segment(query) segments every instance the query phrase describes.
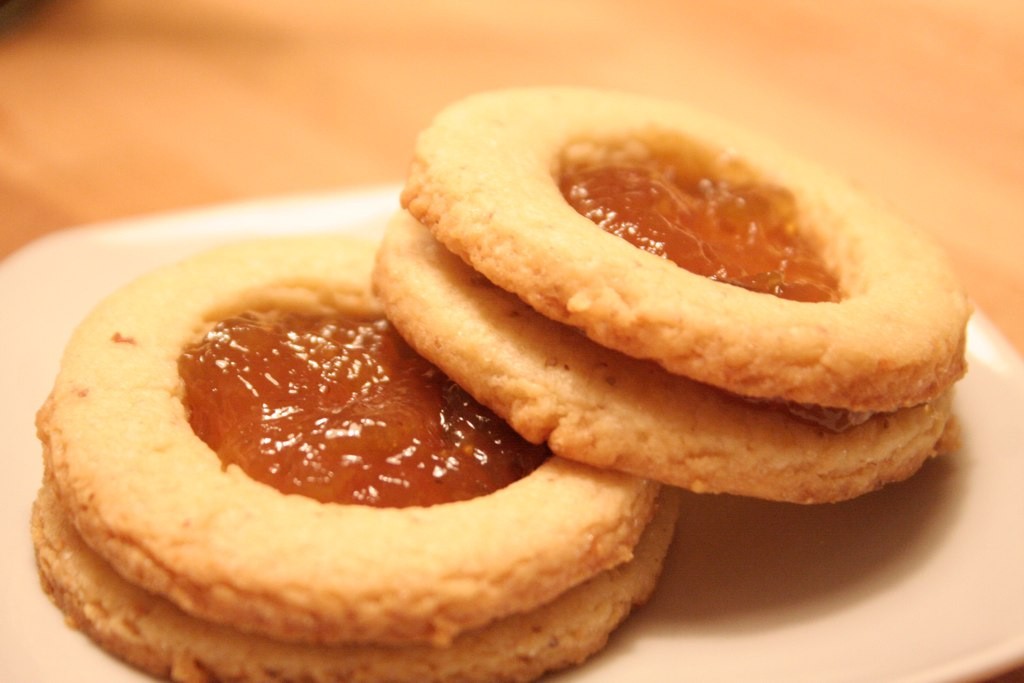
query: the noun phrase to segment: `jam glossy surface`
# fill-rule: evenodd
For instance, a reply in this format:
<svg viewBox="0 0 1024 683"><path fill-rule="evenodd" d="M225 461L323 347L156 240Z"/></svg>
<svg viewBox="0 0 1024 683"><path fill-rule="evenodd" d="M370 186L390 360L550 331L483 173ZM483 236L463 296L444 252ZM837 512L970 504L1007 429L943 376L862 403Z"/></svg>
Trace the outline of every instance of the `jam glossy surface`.
<svg viewBox="0 0 1024 683"><path fill-rule="evenodd" d="M235 464L253 478L286 493L302 494L320 501L396 507L445 503L491 493L528 474L550 454L546 447L531 445L410 348L384 320L364 320L335 316L328 318L295 313L244 314L221 322L178 359L189 419L195 433L217 452L225 466Z"/></svg>
<svg viewBox="0 0 1024 683"><path fill-rule="evenodd" d="M731 182L705 174L687 175L668 159L652 158L645 161L567 165L559 177L560 191L573 208L608 232L617 235L641 249L670 260L691 272L747 289L797 301L838 301L839 283L797 231L797 209L792 195L782 188L764 184Z"/></svg>

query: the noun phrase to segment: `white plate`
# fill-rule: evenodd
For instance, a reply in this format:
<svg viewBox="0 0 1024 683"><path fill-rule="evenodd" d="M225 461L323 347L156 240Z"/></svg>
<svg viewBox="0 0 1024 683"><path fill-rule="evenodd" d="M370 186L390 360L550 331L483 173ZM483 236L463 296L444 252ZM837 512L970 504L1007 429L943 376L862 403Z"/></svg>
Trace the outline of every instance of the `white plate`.
<svg viewBox="0 0 1024 683"><path fill-rule="evenodd" d="M615 634L607 650L584 667L558 675L557 680L597 682L644 681L956 681L990 675L1024 659L1024 363L980 314L971 323L969 348L970 372L958 391L957 410L964 425L965 445L959 454L932 462L910 481L842 505L803 507L724 497L688 496L677 541L656 596ZM0 263L0 431L5 443L0 479L0 539L6 554L0 568L0 680L116 683L146 680L64 626L61 616L39 590L28 531L29 509L42 473L32 421L52 382L63 345L76 324L101 297L143 272L215 244L256 235L333 231L379 234L384 219L397 205L395 187L346 194L252 203L63 232L33 244Z"/></svg>

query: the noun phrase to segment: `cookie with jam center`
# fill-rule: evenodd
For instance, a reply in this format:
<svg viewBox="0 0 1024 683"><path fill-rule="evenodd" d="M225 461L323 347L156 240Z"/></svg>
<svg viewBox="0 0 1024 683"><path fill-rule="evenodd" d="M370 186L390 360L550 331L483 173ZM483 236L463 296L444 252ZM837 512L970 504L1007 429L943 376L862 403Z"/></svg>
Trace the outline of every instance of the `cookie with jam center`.
<svg viewBox="0 0 1024 683"><path fill-rule="evenodd" d="M374 284L388 317L410 344L531 441L547 443L556 455L604 468L615 469L701 492L728 493L801 503L832 502L851 498L913 475L927 459L957 446L957 426L952 410L952 390L927 403L887 413L855 414L806 406L750 400L666 371L653 362L635 359L587 340L579 331L542 316L512 294L498 288L450 252L407 212L400 212L390 222L377 257Z"/></svg>
<svg viewBox="0 0 1024 683"><path fill-rule="evenodd" d="M351 314L373 319L383 314L369 287L376 244L342 237L323 236L256 241L217 249L150 273L101 302L75 332L64 354L55 385L37 419L44 459L54 492L82 541L126 580L197 618L281 641L313 643L448 643L458 634L512 614L531 611L594 576L628 560L654 509L658 486L652 482L551 457L522 478L488 494L448 503L391 508L323 501L256 481L237 464L226 464L191 425L179 363L183 352L221 322L243 313L283 311L307 315ZM260 405L273 418L292 410Z"/></svg>
<svg viewBox="0 0 1024 683"><path fill-rule="evenodd" d="M861 411L892 411L937 400L964 374L965 330L971 307L944 254L923 235L833 175L758 137L684 106L620 93L581 89L543 88L483 93L455 103L440 113L418 139L401 203L443 243L493 283L516 294L543 315L579 329L596 342L635 357L656 362L669 371L746 396ZM650 212L658 225L682 217L687 227L711 222L726 226L724 237L686 234L676 249L659 229L621 218L633 210L627 201L607 201L609 184L629 198L642 195L655 202ZM769 266L757 265L757 249L777 250L780 260ZM806 296L813 289L828 293L824 298ZM794 293L796 300L772 295Z"/></svg>

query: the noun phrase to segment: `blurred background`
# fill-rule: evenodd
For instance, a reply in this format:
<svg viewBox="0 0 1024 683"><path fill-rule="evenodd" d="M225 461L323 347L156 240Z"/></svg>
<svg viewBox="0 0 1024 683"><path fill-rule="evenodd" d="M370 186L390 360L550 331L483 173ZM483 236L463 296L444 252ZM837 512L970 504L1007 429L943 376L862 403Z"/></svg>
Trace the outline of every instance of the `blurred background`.
<svg viewBox="0 0 1024 683"><path fill-rule="evenodd" d="M0 258L47 233L99 221L247 199L326 192L402 180L416 134L442 106L471 92L507 86L553 84L603 86L686 101L768 135L847 176L935 237L947 250L971 294L1019 350L1024 350L1024 267L1024 3L1019 0L798 0L701 2L681 0L348 1L332 0L178 0L172 3L123 0L0 0Z"/></svg>
<svg viewBox="0 0 1024 683"><path fill-rule="evenodd" d="M102 220L250 198L313 192L402 180L416 134L444 104L474 91L513 85L572 84L608 87L684 100L769 135L842 173L930 232L948 249L972 294L1018 347L1024 350L1024 318L1002 310L1024 298L1019 260L1024 244L1024 4L1018 0L801 0L692 2L667 0L374 1L194 0L160 3L125 0L7 0L0 17L0 256L49 231Z"/></svg>
<svg viewBox="0 0 1024 683"><path fill-rule="evenodd" d="M683 100L770 136L841 173L929 232L947 249L974 299L1018 348L1024 351L1024 267L1024 3L1019 0L722 0L711 2L660 0L362 1L194 0L160 3L125 0L0 0L0 258L43 234L87 223L251 198L329 192L349 187L402 181L416 135L445 104L475 91L508 86L558 84L606 87Z"/></svg>
<svg viewBox="0 0 1024 683"><path fill-rule="evenodd" d="M1002 310L1024 298L1020 261L1024 246L1024 3L1015 0L853 0L824 3L808 0L685 2L666 0L561 0L377 2L180 0L169 4L120 0L7 0L0 17L0 256L47 232L90 222L257 197L319 192L402 180L416 134L444 104L474 91L514 85L573 84L623 89L690 102L768 135L844 174L931 233L948 249L972 294L1017 346L1024 350L1024 318Z"/></svg>

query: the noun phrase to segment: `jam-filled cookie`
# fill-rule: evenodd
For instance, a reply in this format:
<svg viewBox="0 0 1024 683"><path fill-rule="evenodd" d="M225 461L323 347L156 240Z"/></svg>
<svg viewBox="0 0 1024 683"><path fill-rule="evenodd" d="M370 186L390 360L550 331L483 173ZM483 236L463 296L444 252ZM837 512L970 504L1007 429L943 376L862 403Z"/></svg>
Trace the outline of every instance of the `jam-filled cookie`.
<svg viewBox="0 0 1024 683"><path fill-rule="evenodd" d="M801 503L835 501L853 497L914 474L926 459L955 446L956 429L951 410L951 390L924 404L887 413L855 413L746 399L668 372L651 362L635 359L593 343L575 330L538 314L513 295L492 285L439 243L408 214L402 211L390 221L378 254L375 285L389 319L418 350L532 441L548 443L555 454L605 468L613 468L702 492L726 492Z"/></svg>
<svg viewBox="0 0 1024 683"><path fill-rule="evenodd" d="M345 681L349 683L399 683L529 681L550 670L577 664L603 647L611 630L651 594L672 537L677 503L671 489L663 489L655 516L645 530L630 561L600 573L531 612L512 615L460 635L447 647L418 644L403 646L298 644L277 641L192 617L167 600L129 583L82 541L64 511L50 482L41 489L33 510L32 529L43 586L68 617L69 622L111 652L148 673L183 683L212 683L216 681Z"/></svg>
<svg viewBox="0 0 1024 683"><path fill-rule="evenodd" d="M495 284L514 293L546 316L578 328L600 344L659 363L669 371L746 396L862 411L890 411L938 400L964 372L965 325L971 309L942 253L920 234L840 180L761 139L682 106L623 94L576 89L537 89L484 93L446 108L418 138L402 204L442 242Z"/></svg>
<svg viewBox="0 0 1024 683"><path fill-rule="evenodd" d="M492 450L470 433L469 423L498 422L464 392L425 363L401 369L411 353L388 329L369 287L375 244L339 237L306 237L254 242L218 249L152 273L104 300L77 329L68 346L53 391L39 414L38 426L53 490L83 542L127 581L199 619L281 641L309 643L446 644L460 633L540 607L581 583L628 560L655 507L657 484L529 451L509 467L498 462L514 456ZM374 466L363 450L390 453Z"/></svg>

